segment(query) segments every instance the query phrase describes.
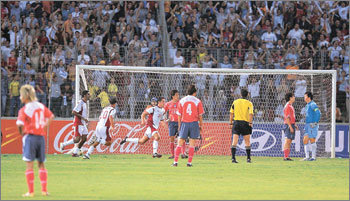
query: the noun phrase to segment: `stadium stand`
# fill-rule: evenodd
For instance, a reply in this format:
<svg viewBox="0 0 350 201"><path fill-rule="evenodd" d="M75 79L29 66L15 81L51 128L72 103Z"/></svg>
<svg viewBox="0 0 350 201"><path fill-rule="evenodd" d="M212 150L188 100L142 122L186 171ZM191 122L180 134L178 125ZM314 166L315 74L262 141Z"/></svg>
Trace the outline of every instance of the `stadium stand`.
<svg viewBox="0 0 350 201"><path fill-rule="evenodd" d="M349 73L350 38L349 33L349 1L300 1L296 2L282 1L216 1L203 2L191 1L187 2L165 1L164 6L165 16L161 12L158 2L151 1L129 2L105 1L101 2L81 1L1 1L1 57L1 116L16 116L20 107L18 87L23 84L30 84L36 87L39 100L51 108L57 117L71 117L71 111L74 100L75 65L80 64L102 65L155 66L172 66L186 68L207 68L284 69L337 69L337 106L342 115L342 122L349 122L349 100L350 96ZM107 85L100 80L109 79L101 72L96 72L91 80L99 79L94 86L100 88L92 91L92 101L99 101L98 95ZM222 100L233 100L235 95L233 87L219 82L217 95ZM266 83L262 77L260 80L248 80L247 86L257 83L268 86L262 88L280 89L284 83ZM123 104L127 104L125 92L115 86L119 107L124 108ZM146 90L153 85L140 82L139 95L143 97L152 90ZM300 78L289 76L284 84L293 84L293 88L299 87L294 84ZM165 17L166 26L161 23L161 17ZM126 85L129 81L126 79L118 84ZM258 97L267 92L260 90ZM205 100L204 86L202 96ZM220 119L225 119L219 112ZM162 33L168 34L166 39Z"/></svg>

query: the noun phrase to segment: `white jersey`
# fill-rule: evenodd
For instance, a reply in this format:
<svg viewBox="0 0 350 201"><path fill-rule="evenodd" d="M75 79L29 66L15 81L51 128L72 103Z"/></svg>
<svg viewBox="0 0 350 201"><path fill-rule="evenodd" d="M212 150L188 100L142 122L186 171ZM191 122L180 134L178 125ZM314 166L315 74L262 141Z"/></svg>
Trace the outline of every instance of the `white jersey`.
<svg viewBox="0 0 350 201"><path fill-rule="evenodd" d="M86 102L85 102L82 100L80 100L73 110L74 111L80 114L83 118L88 119L88 113L87 106ZM75 116L74 119L74 125L86 125L86 122L79 117Z"/></svg>
<svg viewBox="0 0 350 201"><path fill-rule="evenodd" d="M110 116L114 117L116 112L117 111L113 108L114 107L108 106L104 108L101 113L99 119L97 126L98 127L110 127L111 123L112 123L114 122L110 122L109 118Z"/></svg>
<svg viewBox="0 0 350 201"><path fill-rule="evenodd" d="M157 129L159 128L159 124L161 120L166 119L164 118L165 110L164 108L160 108L157 106L149 108L146 110L149 114L148 118L147 123L148 126L152 126L153 128Z"/></svg>

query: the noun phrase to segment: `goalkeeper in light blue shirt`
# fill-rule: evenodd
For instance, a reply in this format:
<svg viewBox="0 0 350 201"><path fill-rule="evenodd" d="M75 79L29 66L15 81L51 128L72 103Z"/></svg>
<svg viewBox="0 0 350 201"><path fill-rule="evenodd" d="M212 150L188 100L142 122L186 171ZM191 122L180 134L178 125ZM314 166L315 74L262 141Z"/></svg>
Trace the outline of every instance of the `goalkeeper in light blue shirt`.
<svg viewBox="0 0 350 201"><path fill-rule="evenodd" d="M315 161L316 159L316 150L317 146L316 143L316 139L318 132L319 125L318 124L320 120L321 114L321 113L317 105L313 100L313 94L310 92L306 92L304 95L304 99L307 104L306 107L306 123L304 129L305 132L303 141L304 145L305 155L304 161ZM312 157L310 158L309 152L311 151L312 153Z"/></svg>

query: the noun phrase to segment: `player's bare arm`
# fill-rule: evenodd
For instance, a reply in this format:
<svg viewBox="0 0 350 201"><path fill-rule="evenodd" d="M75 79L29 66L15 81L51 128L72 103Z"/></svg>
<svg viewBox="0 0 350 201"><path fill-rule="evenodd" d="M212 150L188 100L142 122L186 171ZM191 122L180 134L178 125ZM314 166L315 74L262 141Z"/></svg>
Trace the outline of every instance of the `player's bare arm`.
<svg viewBox="0 0 350 201"><path fill-rule="evenodd" d="M178 115L178 131L180 131L181 125L181 120L182 116L180 115Z"/></svg>
<svg viewBox="0 0 350 201"><path fill-rule="evenodd" d="M23 136L23 125L19 125L18 128L20 135Z"/></svg>
<svg viewBox="0 0 350 201"><path fill-rule="evenodd" d="M249 125L252 126L253 118L253 114L249 114Z"/></svg>
<svg viewBox="0 0 350 201"><path fill-rule="evenodd" d="M144 111L141 116L141 126L144 126L146 123L146 116L150 114L146 111Z"/></svg>
<svg viewBox="0 0 350 201"><path fill-rule="evenodd" d="M234 109L232 113L230 113L230 121L229 122L231 123L229 123L231 130L233 126L234 113Z"/></svg>
<svg viewBox="0 0 350 201"><path fill-rule="evenodd" d="M84 118L82 115L77 112L73 110L72 113L74 115L80 118L86 122L87 124L89 122L88 119Z"/></svg>
<svg viewBox="0 0 350 201"><path fill-rule="evenodd" d="M203 120L202 115L199 115L199 124L200 132L202 132L203 128Z"/></svg>
<svg viewBox="0 0 350 201"><path fill-rule="evenodd" d="M286 119L286 122L289 127L291 133L295 132L294 131L294 130L291 123L290 122L290 118L289 115Z"/></svg>

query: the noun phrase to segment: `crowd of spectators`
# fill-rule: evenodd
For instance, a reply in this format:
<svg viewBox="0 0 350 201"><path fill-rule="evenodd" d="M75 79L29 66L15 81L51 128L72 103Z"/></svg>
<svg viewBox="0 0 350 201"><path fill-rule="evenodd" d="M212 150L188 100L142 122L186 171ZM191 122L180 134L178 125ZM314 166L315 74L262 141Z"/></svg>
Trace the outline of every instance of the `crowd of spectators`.
<svg viewBox="0 0 350 201"><path fill-rule="evenodd" d="M337 106L344 122L349 109L345 104L349 99L349 57L350 53L349 20L349 3L345 1L230 1L188 1L164 1L166 27L160 26L161 16L159 2L149 1L105 1L101 2L85 1L17 1L11 2L1 1L1 29L2 33L1 44L2 102L1 115L16 116L20 104L18 91L21 84L27 83L35 86L40 101L51 106L56 116L63 117L71 117L72 102L74 104L75 65L80 64L102 65L163 66L198 68L274 69L337 69ZM237 86L233 86L234 81L225 79L222 75L205 78L198 76L193 78L199 89L201 98L211 101L226 101L228 106L233 96L234 88L258 86L263 85L264 91L282 87L284 82L300 95L304 90L296 91L298 86L310 86L308 79L290 76L269 82L265 77L241 77L237 82ZM111 76L101 71L97 71L89 76L89 88L92 95L92 101L99 102L104 106L109 95L117 94L121 111L125 111L125 105L129 103L130 79L116 73ZM160 90L151 88L158 85L147 76L139 78L135 85L136 108L141 108L146 104L140 100L144 97L149 98ZM225 118L227 107L211 109L212 114L221 119ZM250 90L251 98L262 104L262 92ZM162 32L168 32L169 44L163 46ZM180 77L184 84L188 82L189 77ZM168 55L163 55L162 47L167 47ZM264 116L278 117L265 112ZM112 78L114 83L102 81ZM216 90L214 93L205 89Z"/></svg>

